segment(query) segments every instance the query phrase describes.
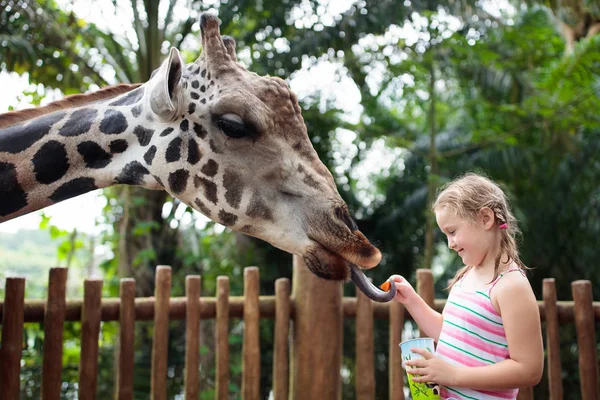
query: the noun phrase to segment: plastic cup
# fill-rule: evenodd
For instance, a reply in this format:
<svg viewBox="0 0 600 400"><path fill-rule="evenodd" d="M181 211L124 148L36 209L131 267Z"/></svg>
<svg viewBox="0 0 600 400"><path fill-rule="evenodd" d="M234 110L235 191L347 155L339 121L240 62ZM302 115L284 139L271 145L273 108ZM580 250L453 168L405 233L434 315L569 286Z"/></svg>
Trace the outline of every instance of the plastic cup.
<svg viewBox="0 0 600 400"><path fill-rule="evenodd" d="M412 348L419 348L424 349L434 354L434 338L418 338L404 341L400 344L403 364L405 369L412 368L404 363L409 360L421 359L425 358L420 355L411 351ZM408 381L413 400L422 400L429 399L440 400L440 386L434 383L414 382L412 381L413 375L407 373Z"/></svg>

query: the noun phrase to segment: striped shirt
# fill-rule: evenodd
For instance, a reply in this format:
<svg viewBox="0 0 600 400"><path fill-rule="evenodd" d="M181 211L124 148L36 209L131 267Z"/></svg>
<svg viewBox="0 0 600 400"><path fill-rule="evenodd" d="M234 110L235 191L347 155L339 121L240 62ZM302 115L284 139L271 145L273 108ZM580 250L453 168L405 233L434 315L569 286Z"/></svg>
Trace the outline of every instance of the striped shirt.
<svg viewBox="0 0 600 400"><path fill-rule="evenodd" d="M494 310L490 297L491 290L501 277L508 272L521 271L517 267L502 273L491 283L484 288L473 292L461 288L463 278L452 287L443 312L443 323L437 346L436 353L439 358L457 366L473 367L491 365L510 358L505 332L501 316ZM441 399L498 400L516 399L518 389L500 390L476 390L454 387L441 387Z"/></svg>

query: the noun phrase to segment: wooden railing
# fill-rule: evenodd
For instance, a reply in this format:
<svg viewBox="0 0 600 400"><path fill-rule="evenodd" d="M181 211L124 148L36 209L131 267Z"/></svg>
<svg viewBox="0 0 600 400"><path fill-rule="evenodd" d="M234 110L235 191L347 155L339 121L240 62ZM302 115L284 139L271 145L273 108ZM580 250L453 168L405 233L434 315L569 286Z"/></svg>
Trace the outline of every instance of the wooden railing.
<svg viewBox="0 0 600 400"><path fill-rule="evenodd" d="M119 321L120 325L116 386L116 398L133 399L134 349L134 321L154 320L151 377L151 399L167 399L167 370L168 328L170 320L186 320L185 375L185 399L197 399L199 391L199 325L201 319L215 319L216 399L227 399L229 376L228 322L230 318L244 318L244 330L242 356L242 399L260 399L260 348L259 323L261 318L275 319L273 365L273 393L276 400L287 399L295 376L290 369L289 345L290 321L296 318L296 300L290 296L290 281L281 278L275 282L275 296L259 296L259 272L255 266L244 269L244 297L229 297L229 277L217 277L216 297L201 297L201 276L188 276L185 283L186 297L171 298L171 268L160 265L156 271L155 298L135 298L135 280L123 278L120 283L120 298L101 299L103 281L90 278L84 282L84 298L80 300L65 300L67 269L55 268L50 271L48 294L46 301L24 300L25 278L6 278L5 301L0 303L0 320L2 324L2 338L0 352L0 397L11 400L20 398L20 371L24 322L44 322L44 339L41 384L42 400L60 399L64 322L81 321L81 347L79 371L79 398L96 399L98 344L101 321ZM546 330L547 372L551 399L563 399L559 334L561 325L575 323L579 353L579 372L582 400L598 399L598 365L595 323L600 321L600 303L592 301L592 287L589 281L572 282L573 301L557 301L554 279L545 279L543 285L543 301L538 302ZM404 400L404 373L401 364L399 344L405 319L410 317L400 303L375 304L360 292L357 297L343 297L341 303L343 318L356 318L356 367L360 377L355 383L356 399L375 399L375 383L373 318L389 320L389 399ZM429 270L417 270L417 289L421 296L440 312L446 301L434 299L433 276ZM519 399L533 399L532 388L520 390ZM324 376L340 374L336 371L321 371Z"/></svg>

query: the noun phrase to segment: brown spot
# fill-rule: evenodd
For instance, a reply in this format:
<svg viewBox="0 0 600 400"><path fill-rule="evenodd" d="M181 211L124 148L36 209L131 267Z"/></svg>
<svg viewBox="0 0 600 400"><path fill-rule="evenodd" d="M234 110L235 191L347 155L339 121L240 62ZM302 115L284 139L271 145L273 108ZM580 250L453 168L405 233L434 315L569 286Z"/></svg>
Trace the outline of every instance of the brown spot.
<svg viewBox="0 0 600 400"><path fill-rule="evenodd" d="M252 236L257 236L261 231L261 229L253 226L251 225L244 225L240 230L239 228L239 232Z"/></svg>
<svg viewBox="0 0 600 400"><path fill-rule="evenodd" d="M210 138L209 144L210 148L214 153L218 154L222 154L222 151L217 148L213 140L211 139Z"/></svg>
<svg viewBox="0 0 600 400"><path fill-rule="evenodd" d="M265 219L273 222L273 217L271 209L267 207L263 200L255 193L251 197L250 203L245 214L251 218L260 219Z"/></svg>
<svg viewBox="0 0 600 400"><path fill-rule="evenodd" d="M224 210L220 210L218 216L221 223L226 226L234 226L237 221L238 217L235 215Z"/></svg>
<svg viewBox="0 0 600 400"><path fill-rule="evenodd" d="M209 159L206 164L202 167L201 172L208 176L212 177L216 175L218 172L218 163L213 160L214 159Z"/></svg>
<svg viewBox="0 0 600 400"><path fill-rule="evenodd" d="M214 204L217 204L217 187L215 183L205 178L196 175L194 179L194 184L196 188L203 187L204 192L206 199Z"/></svg>
<svg viewBox="0 0 600 400"><path fill-rule="evenodd" d="M198 198L196 198L194 202L200 212L206 216L210 218L211 212L202 201Z"/></svg>
<svg viewBox="0 0 600 400"><path fill-rule="evenodd" d="M303 180L303 184L304 183L309 186L316 189L319 189L321 185L320 184L319 182L315 180L312 176L307 174Z"/></svg>
<svg viewBox="0 0 600 400"><path fill-rule="evenodd" d="M235 209L239 208L243 192L244 187L244 183L240 175L236 173L229 170L226 170L223 177L223 185L226 191L225 198L228 204Z"/></svg>

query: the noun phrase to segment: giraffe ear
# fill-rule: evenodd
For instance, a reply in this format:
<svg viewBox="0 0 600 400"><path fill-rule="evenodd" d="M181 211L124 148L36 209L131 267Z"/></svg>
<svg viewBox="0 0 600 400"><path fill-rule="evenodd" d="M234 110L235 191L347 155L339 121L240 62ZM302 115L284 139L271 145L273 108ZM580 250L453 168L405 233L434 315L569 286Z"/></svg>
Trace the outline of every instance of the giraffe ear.
<svg viewBox="0 0 600 400"><path fill-rule="evenodd" d="M181 80L183 64L179 51L175 47L171 48L168 60L164 61L152 79L154 83L150 100L152 111L161 118L168 120L172 120L178 114L179 96L181 92L180 84Z"/></svg>

